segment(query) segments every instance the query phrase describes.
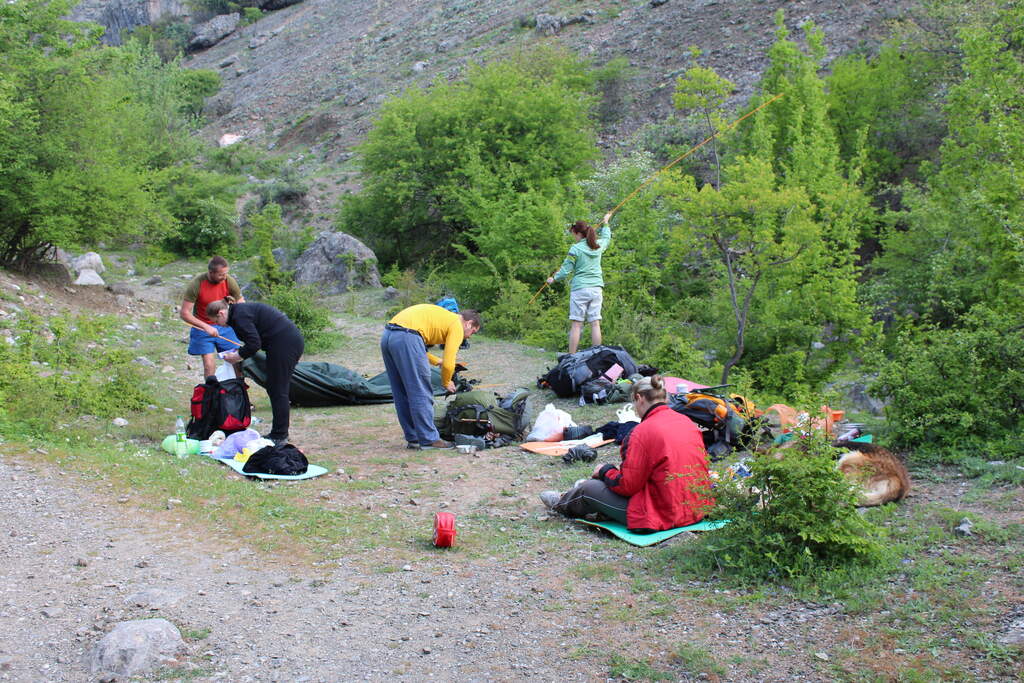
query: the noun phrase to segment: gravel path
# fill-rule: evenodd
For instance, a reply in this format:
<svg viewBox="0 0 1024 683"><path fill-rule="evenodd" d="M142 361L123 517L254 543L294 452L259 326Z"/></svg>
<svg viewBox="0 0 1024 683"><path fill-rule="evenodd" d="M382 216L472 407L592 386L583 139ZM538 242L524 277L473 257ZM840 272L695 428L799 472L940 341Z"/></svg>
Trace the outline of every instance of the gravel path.
<svg viewBox="0 0 1024 683"><path fill-rule="evenodd" d="M588 680L572 663L556 656L564 630L584 627L579 616L568 610L551 619L542 611L550 592L544 573L522 571L543 566L544 560L523 558L503 565L494 559L469 566L436 561L370 577L342 564L316 579L307 568L279 563L267 564L245 549L221 550L205 547L196 539L181 539L174 529L146 529L145 518L124 504L93 500L76 485L4 456L0 458L0 477L9 493L0 499L0 514L7 522L0 544L4 559L2 605L0 609L0 679L22 681L89 681L85 660L90 647L115 624L123 620L161 616L176 624L190 642L186 666L194 678L237 681L335 681L343 679L387 680L509 680L529 677L547 680Z"/></svg>

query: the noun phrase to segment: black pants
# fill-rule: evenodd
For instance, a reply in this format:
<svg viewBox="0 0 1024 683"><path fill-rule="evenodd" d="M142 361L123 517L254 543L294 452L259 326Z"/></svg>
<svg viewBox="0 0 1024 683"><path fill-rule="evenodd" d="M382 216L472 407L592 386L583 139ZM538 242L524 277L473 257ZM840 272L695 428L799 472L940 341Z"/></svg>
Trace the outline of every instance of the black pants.
<svg viewBox="0 0 1024 683"><path fill-rule="evenodd" d="M274 340L273 344L266 347L266 389L271 405L273 419L271 432L266 437L272 440L287 439L290 423L290 409L289 392L291 376L304 350L304 342L300 334L288 334Z"/></svg>
<svg viewBox="0 0 1024 683"><path fill-rule="evenodd" d="M581 518L590 513L597 512L611 519L626 524L626 515L629 499L612 492L603 481L595 479L588 479L577 486L564 493L553 509L571 518Z"/></svg>

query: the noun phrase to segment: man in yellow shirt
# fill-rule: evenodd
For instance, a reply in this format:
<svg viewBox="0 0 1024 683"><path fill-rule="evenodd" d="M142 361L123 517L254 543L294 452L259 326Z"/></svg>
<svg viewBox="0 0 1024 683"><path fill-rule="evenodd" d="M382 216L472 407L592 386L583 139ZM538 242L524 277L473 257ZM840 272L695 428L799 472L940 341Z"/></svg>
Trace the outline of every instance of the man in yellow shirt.
<svg viewBox="0 0 1024 683"><path fill-rule="evenodd" d="M455 313L434 304L419 304L407 308L395 315L386 325L381 340L381 351L391 387L397 415L409 449L451 448L454 444L441 439L434 423L433 398L430 364L441 366L441 383L450 392L456 391L453 379L456 361L456 353L462 342L480 329L480 316L475 310L467 310ZM427 352L427 346L444 344L443 359Z"/></svg>

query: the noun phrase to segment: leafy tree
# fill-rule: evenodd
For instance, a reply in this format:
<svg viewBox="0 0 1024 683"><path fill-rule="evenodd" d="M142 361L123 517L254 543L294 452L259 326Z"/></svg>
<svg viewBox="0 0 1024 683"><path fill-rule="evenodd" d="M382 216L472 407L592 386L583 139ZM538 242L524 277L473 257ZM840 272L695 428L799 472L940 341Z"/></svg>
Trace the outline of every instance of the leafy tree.
<svg viewBox="0 0 1024 683"><path fill-rule="evenodd" d="M677 79L673 102L676 108L682 110L696 110L703 119L709 136L716 134L727 125L722 113L726 98L734 91L734 84L718 75L713 69L700 66L693 66L682 76ZM710 142L714 163L716 188L721 186L721 164L718 152L718 140L716 136ZM695 46L691 51L692 58L697 59L701 53Z"/></svg>
<svg viewBox="0 0 1024 683"><path fill-rule="evenodd" d="M582 62L562 53L545 52L471 68L465 80L453 83L438 81L428 90L414 89L384 104L361 150L364 191L345 200L339 220L340 228L365 238L384 263L414 264L426 257L452 256L455 244L463 244L471 253L491 257L506 253L513 262L530 262L536 253L555 253L567 208L578 205L575 181L589 172L588 163L597 156L591 117L593 80ZM538 283L546 273L535 274Z"/></svg>
<svg viewBox="0 0 1024 683"><path fill-rule="evenodd" d="M193 152L180 118L185 94L209 91L194 84L205 76L183 76L178 64L163 65L152 51L134 42L122 48L105 48L98 43L99 28L65 21L71 4L64 0L27 0L0 5L0 140L0 159L0 264L23 264L40 258L56 245L71 246L106 240L123 243L137 239L159 239L174 230L176 216L162 196L168 178L165 169Z"/></svg>

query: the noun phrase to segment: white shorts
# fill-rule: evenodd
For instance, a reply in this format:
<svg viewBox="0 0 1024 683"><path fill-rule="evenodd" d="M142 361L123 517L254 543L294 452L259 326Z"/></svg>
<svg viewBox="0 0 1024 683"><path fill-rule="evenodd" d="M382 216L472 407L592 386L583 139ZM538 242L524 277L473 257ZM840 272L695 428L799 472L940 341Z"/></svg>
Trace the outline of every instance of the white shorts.
<svg viewBox="0 0 1024 683"><path fill-rule="evenodd" d="M601 310L603 299L603 289L599 287L588 287L570 291L569 317L570 321L593 322L601 320Z"/></svg>

